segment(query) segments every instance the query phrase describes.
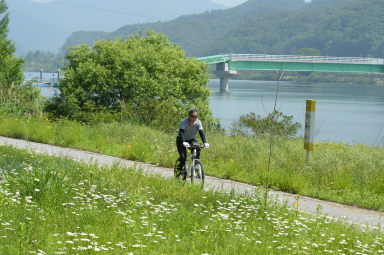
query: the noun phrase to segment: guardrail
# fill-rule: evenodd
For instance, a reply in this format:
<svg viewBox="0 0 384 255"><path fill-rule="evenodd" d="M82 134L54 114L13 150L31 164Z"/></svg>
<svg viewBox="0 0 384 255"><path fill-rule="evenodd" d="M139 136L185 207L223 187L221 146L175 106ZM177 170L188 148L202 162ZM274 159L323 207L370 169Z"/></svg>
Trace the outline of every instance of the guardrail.
<svg viewBox="0 0 384 255"><path fill-rule="evenodd" d="M384 59L378 58L368 58L346 57L339 57L317 56L309 56L287 55L274 55L252 54L228 54L228 61L238 62L239 61L260 61L283 62L295 62L318 63L326 63L357 64L380 65L384 65Z"/></svg>
<svg viewBox="0 0 384 255"><path fill-rule="evenodd" d="M227 62L229 59L229 55L214 55L216 56L211 56L196 58L199 60L205 62L209 64L213 64Z"/></svg>

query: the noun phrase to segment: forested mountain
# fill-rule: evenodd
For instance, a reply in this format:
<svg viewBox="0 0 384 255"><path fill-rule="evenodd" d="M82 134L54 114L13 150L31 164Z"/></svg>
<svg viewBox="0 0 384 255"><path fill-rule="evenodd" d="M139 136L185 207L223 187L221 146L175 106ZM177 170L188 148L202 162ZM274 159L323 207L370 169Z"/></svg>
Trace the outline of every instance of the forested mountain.
<svg viewBox="0 0 384 255"><path fill-rule="evenodd" d="M305 8L294 13L287 13L283 15L269 15L253 17L216 40L215 45L211 45L205 52L205 54L213 54L223 52L258 53L281 54L289 54L298 49L306 47L315 48L320 50L322 55L339 56L365 56L384 57L384 25L383 21L384 5L384 0L351 0L327 1L332 4L320 5L325 0L315 0ZM248 26L248 24L259 24L252 26Z"/></svg>
<svg viewBox="0 0 384 255"><path fill-rule="evenodd" d="M86 30L94 31L99 30L112 31L124 25L145 22L149 22L170 20L182 15L203 12L207 10L224 8L224 6L214 3L209 0L101 0L52 0L48 1L26 0L6 0L9 7L10 17L10 32L9 36L15 43L19 54L24 54L30 50L44 50L57 51L73 31Z"/></svg>
<svg viewBox="0 0 384 255"><path fill-rule="evenodd" d="M163 32L170 40L179 44L191 55L200 55L204 53L205 48L215 43L216 39L224 35L233 29L242 24L252 17L268 14L296 10L305 6L304 0L250 0L241 5L230 9L209 11L202 14L194 15L188 15L180 17L172 21L140 24L124 26L106 36L97 32L81 32L73 33L63 47L64 51L68 46L83 43L91 44L96 40L104 38L114 38L136 34L138 31L151 29L157 32ZM252 26L255 24L248 24Z"/></svg>
<svg viewBox="0 0 384 255"><path fill-rule="evenodd" d="M207 12L203 14L183 16L172 21L132 25L125 26L107 35L86 32L73 34L67 41L64 48L69 45L75 45L82 42L91 43L96 39L107 38L114 38L131 35L140 30L152 29L158 32L163 32L172 41L180 45L186 50L188 55L201 56L222 53L253 53L290 54L294 51L301 48L315 48L320 50L322 55L343 56L363 56L384 57L384 24L383 20L384 6L384 0L314 0L310 3L305 4L300 0L250 0L244 4L234 8ZM87 36L92 40L86 40Z"/></svg>

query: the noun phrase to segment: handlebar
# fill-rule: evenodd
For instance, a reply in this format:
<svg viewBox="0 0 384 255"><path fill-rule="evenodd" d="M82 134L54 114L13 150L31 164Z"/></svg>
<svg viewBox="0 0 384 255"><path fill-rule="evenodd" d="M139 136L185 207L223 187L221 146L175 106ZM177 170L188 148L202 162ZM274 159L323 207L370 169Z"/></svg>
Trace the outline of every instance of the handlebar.
<svg viewBox="0 0 384 255"><path fill-rule="evenodd" d="M203 145L197 144L190 144L190 147L188 149L192 150L198 148L207 148Z"/></svg>

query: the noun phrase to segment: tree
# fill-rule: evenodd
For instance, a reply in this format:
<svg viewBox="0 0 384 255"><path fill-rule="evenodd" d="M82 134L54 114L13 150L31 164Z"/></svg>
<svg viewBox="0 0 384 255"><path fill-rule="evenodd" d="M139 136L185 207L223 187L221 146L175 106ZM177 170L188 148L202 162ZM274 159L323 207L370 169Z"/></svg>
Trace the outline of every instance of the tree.
<svg viewBox="0 0 384 255"><path fill-rule="evenodd" d="M36 116L41 114L41 99L40 92L29 84L23 85L24 76L22 70L23 60L15 55L15 48L12 42L7 39L8 33L9 15L7 11L7 6L5 0L1 0L0 3L0 76L0 111L5 112L9 115L24 116Z"/></svg>
<svg viewBox="0 0 384 255"><path fill-rule="evenodd" d="M303 48L299 49L293 52L292 55L307 56L320 56L320 50L312 48Z"/></svg>
<svg viewBox="0 0 384 255"><path fill-rule="evenodd" d="M62 67L64 60L64 54L60 53L56 54L51 52L38 50L36 51L29 51L25 57L24 71L28 71L37 72L41 70L42 68L44 71L51 72L55 72Z"/></svg>
<svg viewBox="0 0 384 255"><path fill-rule="evenodd" d="M23 60L15 55L15 48L11 41L7 39L8 35L9 13L7 12L8 8L5 0L1 0L0 3L0 67L1 65L0 74L0 83L4 87L9 87L12 83L17 84L21 84L23 80L23 71L22 73Z"/></svg>
<svg viewBox="0 0 384 255"><path fill-rule="evenodd" d="M83 45L71 48L66 56L67 62L65 77L60 85L60 96L46 108L57 117L62 116L81 121L92 121L98 118L99 114L103 114L103 119L107 114L112 114L116 118L133 120L150 125L174 130L181 118L185 116L187 109L193 106L199 108L201 118L209 122L213 120L209 105L210 90L206 87L209 79L206 64L192 58L185 57L185 52L179 47L173 44L163 35L149 31L145 33L140 33L127 39L109 40L103 40L96 42L93 46Z"/></svg>

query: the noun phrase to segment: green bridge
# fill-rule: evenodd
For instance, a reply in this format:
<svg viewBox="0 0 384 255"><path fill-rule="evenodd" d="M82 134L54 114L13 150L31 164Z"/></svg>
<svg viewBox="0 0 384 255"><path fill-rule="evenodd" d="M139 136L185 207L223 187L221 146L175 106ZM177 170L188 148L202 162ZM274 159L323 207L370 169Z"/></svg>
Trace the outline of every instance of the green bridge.
<svg viewBox="0 0 384 255"><path fill-rule="evenodd" d="M239 71L244 70L267 71L271 71L320 72L360 73L384 74L384 59L372 58L341 57L311 56L283 55L243 54L230 54L226 55L219 55L199 58L197 59L210 64L216 64L216 69L215 73L220 77L220 92L228 92L228 82L230 78Z"/></svg>

